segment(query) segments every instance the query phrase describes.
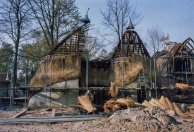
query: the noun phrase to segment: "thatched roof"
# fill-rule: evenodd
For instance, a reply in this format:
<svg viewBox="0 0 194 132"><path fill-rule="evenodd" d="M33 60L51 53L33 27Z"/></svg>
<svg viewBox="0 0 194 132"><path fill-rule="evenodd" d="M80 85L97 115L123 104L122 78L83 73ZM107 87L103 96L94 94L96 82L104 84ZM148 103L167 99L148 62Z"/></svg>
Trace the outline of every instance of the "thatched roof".
<svg viewBox="0 0 194 132"><path fill-rule="evenodd" d="M47 57L44 59L40 66L38 70L31 80L30 85L32 87L44 87L50 85L50 80L52 85L53 84L54 84L62 81L74 79L78 79L80 76L81 60L78 55L62 55L58 56L50 56L47 61ZM51 65L51 61L52 63L52 68ZM52 57L52 61L51 59Z"/></svg>
<svg viewBox="0 0 194 132"><path fill-rule="evenodd" d="M89 86L108 86L108 88L111 84L111 82L115 82L117 86L121 86L122 80L121 67L122 69L122 58L120 58L115 61L113 60L107 60L107 62L103 61L102 60L102 64L100 66L100 62L95 63L93 62L89 63L89 67L88 72L89 70L89 75L88 80ZM131 57L127 57L123 58L123 85L125 86L136 80L139 76L140 73L142 72L149 78L153 80L155 75L153 65L154 67L154 61L152 60L147 59L142 56L135 54ZM86 70L85 62L81 62L85 64L82 64L80 80L80 86L83 87L85 86ZM159 86L160 84L159 85L160 82L159 75L156 68L157 82ZM150 64L152 65L150 68ZM151 70L151 74L150 76L150 72Z"/></svg>

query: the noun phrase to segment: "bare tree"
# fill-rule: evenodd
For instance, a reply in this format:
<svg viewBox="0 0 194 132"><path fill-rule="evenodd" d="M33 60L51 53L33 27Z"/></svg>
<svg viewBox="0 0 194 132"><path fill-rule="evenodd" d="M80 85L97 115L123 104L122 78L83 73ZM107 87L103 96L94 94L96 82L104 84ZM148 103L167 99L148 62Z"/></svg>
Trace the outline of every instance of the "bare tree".
<svg viewBox="0 0 194 132"><path fill-rule="evenodd" d="M152 27L152 28L147 30L147 36L148 44L150 48L154 53L162 49L161 48L163 45L164 47L164 43L169 40L169 36L167 33L166 37L164 33L161 29L160 30L158 26L154 26L156 27Z"/></svg>
<svg viewBox="0 0 194 132"><path fill-rule="evenodd" d="M27 29L29 21L29 9L27 6L27 1L25 0L5 0L1 2L0 12L1 16L0 19L1 29L0 31L4 34L5 34L10 38L11 38L13 42L15 45L14 61L13 74L14 74L13 79L13 86L15 86L17 77L17 66L18 50L20 43L22 40L22 38L25 38L29 32L28 31Z"/></svg>
<svg viewBox="0 0 194 132"><path fill-rule="evenodd" d="M33 13L35 18L39 24L39 26L43 32L45 38L50 49L52 49L56 42L57 43L60 39L61 37L68 34L73 29L75 29L79 23L80 18L79 14L78 9L75 5L75 0L28 0L29 2L30 7Z"/></svg>
<svg viewBox="0 0 194 132"><path fill-rule="evenodd" d="M95 60L98 56L100 53L102 49L102 43L104 43L95 37L88 37L86 43L85 49L85 53L81 56L83 56L83 58L87 59L87 55L89 59L90 60Z"/></svg>
<svg viewBox="0 0 194 132"><path fill-rule="evenodd" d="M103 19L102 24L107 28L111 29L116 36L118 37L118 41L121 41L121 37L127 25L128 17L129 15L132 22L133 22L134 26L138 24L142 19L141 14L136 12L136 6L132 4L131 0L107 0L107 11L105 12L104 13L101 9L101 13L103 17ZM109 34L107 35L111 35L113 34Z"/></svg>

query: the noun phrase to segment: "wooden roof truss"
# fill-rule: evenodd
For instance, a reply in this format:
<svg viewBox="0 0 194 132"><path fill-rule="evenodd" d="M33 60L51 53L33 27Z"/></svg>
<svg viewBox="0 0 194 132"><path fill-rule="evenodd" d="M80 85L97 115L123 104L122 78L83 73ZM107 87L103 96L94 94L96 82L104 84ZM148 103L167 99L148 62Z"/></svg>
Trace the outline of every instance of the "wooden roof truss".
<svg viewBox="0 0 194 132"><path fill-rule="evenodd" d="M49 55L55 55L59 54L63 55L74 54L82 54L84 52L86 40L87 39L88 31L90 26L91 25L87 23L73 31L72 33L67 36L59 43L58 43L56 47L52 49L49 53Z"/></svg>
<svg viewBox="0 0 194 132"><path fill-rule="evenodd" d="M133 55L135 53L136 53L145 57L146 58L150 58L150 56L147 50L143 44L138 34L133 30L127 30L122 36L123 45L121 46L121 45L121 41L120 41L115 49L115 51L113 55L113 58L124 57L129 57ZM122 47L122 51L121 48L121 47Z"/></svg>

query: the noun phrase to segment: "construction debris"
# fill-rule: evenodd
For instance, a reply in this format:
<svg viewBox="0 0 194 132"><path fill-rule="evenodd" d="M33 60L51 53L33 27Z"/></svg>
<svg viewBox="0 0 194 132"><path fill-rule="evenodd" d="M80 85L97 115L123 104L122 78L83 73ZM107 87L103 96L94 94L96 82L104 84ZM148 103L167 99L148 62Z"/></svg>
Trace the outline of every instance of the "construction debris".
<svg viewBox="0 0 194 132"><path fill-rule="evenodd" d="M163 95L162 97L161 95L161 99L160 97L159 102L163 105L166 110L170 110L170 109L166 100Z"/></svg>
<svg viewBox="0 0 194 132"><path fill-rule="evenodd" d="M134 101L132 100L127 99L123 98L119 98L118 100L117 98L117 102L125 104L127 107L128 108L132 108L134 104Z"/></svg>
<svg viewBox="0 0 194 132"><path fill-rule="evenodd" d="M139 131L192 131L194 128L190 126L194 125L193 124L193 120L187 119L182 118L181 116L173 115L171 110L168 111L162 108L160 108L156 106L151 106L149 107L144 109L144 110L137 108L132 108L125 110L119 110L117 111L109 117L109 122L116 126L122 127L123 126L129 128L123 131L132 131L130 130ZM186 125L187 125L187 127L183 126ZM180 125L183 124L185 125Z"/></svg>
<svg viewBox="0 0 194 132"><path fill-rule="evenodd" d="M24 108L21 110L22 111L18 113L11 118L15 118L18 117L24 113L28 110L28 108Z"/></svg>
<svg viewBox="0 0 194 132"><path fill-rule="evenodd" d="M181 109L183 112L187 112L188 110L188 105L184 103L181 105Z"/></svg>
<svg viewBox="0 0 194 132"><path fill-rule="evenodd" d="M96 111L97 109L94 107L94 105L91 103L91 101L89 100L89 97L87 95L83 95L78 97L79 102L82 105L81 108L83 108L84 110L87 110L90 113ZM83 106L83 107L82 107Z"/></svg>
<svg viewBox="0 0 194 132"><path fill-rule="evenodd" d="M52 108L52 112L51 117L55 117L56 111L55 107L53 110Z"/></svg>
<svg viewBox="0 0 194 132"><path fill-rule="evenodd" d="M171 110L175 111L173 105L169 99L167 98L165 98L166 101L168 106L170 109Z"/></svg>
<svg viewBox="0 0 194 132"><path fill-rule="evenodd" d="M163 95L159 100L152 98L148 103L146 100L141 104L147 107L154 106L168 110L174 111L176 114L182 116L186 118L190 118L194 119L194 117L191 115L190 114L188 111L188 106L185 106L185 103L184 105L182 104L181 106L183 110L182 112L181 110L177 105L176 103L172 103L168 98L164 98Z"/></svg>
<svg viewBox="0 0 194 132"><path fill-rule="evenodd" d="M173 103L174 109L177 114L183 116L184 114L178 107L175 103Z"/></svg>
<svg viewBox="0 0 194 132"><path fill-rule="evenodd" d="M64 117L65 118L51 117L53 118L48 117L46 118L36 118L38 119L34 118L35 119L31 118L30 119L26 118L19 118L15 119L14 117L14 119L10 118L0 118L0 125L7 124L22 124L37 123L46 123L61 122L72 122L79 121L94 120L100 118L98 117L90 117L84 118L86 117L81 117L77 118L77 117L68 118Z"/></svg>
<svg viewBox="0 0 194 132"><path fill-rule="evenodd" d="M145 101L141 104L147 107L152 106L148 101L144 100Z"/></svg>
<svg viewBox="0 0 194 132"><path fill-rule="evenodd" d="M150 104L155 104L152 106L157 106L161 108L164 108L164 106L157 100L153 98L152 98L150 102Z"/></svg>
<svg viewBox="0 0 194 132"><path fill-rule="evenodd" d="M184 90L187 89L194 89L194 86L190 86L187 84L180 83L176 83L176 87L177 87Z"/></svg>
<svg viewBox="0 0 194 132"><path fill-rule="evenodd" d="M152 106L143 110L139 108L132 108L124 110L119 110L115 112L109 117L101 117L91 114L92 115L62 116L49 117L51 112L49 113L48 117L42 118L44 117L29 118L19 117L23 119L8 119L5 123L5 119L0 119L1 126L1 131L47 131L45 132L55 131L59 132L64 131L105 131L114 131L112 132L119 131L143 131L147 132L151 131L166 132L194 132L193 122L194 120L181 117L176 115L170 110L165 110L158 107ZM53 122L51 123L45 123L43 122ZM61 123L55 123L59 121ZM27 124L21 124L25 122ZM15 125L9 125L11 124L17 124ZM11 122L9 124L8 120Z"/></svg>
<svg viewBox="0 0 194 132"><path fill-rule="evenodd" d="M116 82L111 82L111 86L109 92L107 93L113 97L116 97L118 94L119 90L115 83Z"/></svg>
<svg viewBox="0 0 194 132"><path fill-rule="evenodd" d="M125 99L117 99L116 101L111 99L112 100L110 100L105 103L103 109L104 107L104 112L107 113L113 112L113 111L125 109L134 107L133 106L134 102L133 100Z"/></svg>

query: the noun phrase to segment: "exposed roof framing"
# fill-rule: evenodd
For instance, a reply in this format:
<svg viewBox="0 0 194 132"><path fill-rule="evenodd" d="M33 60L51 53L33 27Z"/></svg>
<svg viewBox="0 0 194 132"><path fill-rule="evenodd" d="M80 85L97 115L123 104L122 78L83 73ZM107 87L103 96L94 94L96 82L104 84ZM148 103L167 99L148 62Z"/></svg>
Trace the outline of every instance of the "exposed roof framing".
<svg viewBox="0 0 194 132"><path fill-rule="evenodd" d="M53 55L60 54L64 55L71 54L80 54L84 52L85 45L87 33L88 29L89 31L90 24L88 23L85 24L75 30L70 34L67 36L50 51L48 55Z"/></svg>
<svg viewBox="0 0 194 132"><path fill-rule="evenodd" d="M155 58L157 60L159 57L164 55L168 53L167 52L166 50L161 50L163 51L158 52L160 51L155 52L152 57L153 58Z"/></svg>
<svg viewBox="0 0 194 132"><path fill-rule="evenodd" d="M115 51L113 55L113 58L124 57L128 57L132 56L135 52L139 54L140 55L144 56L146 58L150 58L150 56L147 50L143 44L138 34L133 30L127 30L122 36L123 43L122 50L123 53L121 53L121 41L120 41L115 49Z"/></svg>
<svg viewBox="0 0 194 132"><path fill-rule="evenodd" d="M177 56L185 56L189 55L189 56L194 54L193 52L194 48L193 49L194 43L194 42L190 37L188 38L184 41L182 42L184 43L179 43L173 46L169 51L170 52L166 52L167 55L166 56L163 60L163 62L159 70L160 74L166 66L167 64L172 62L172 58L170 57ZM156 58L156 59L165 54L159 53L161 54L157 53L159 55L156 55L152 56Z"/></svg>
<svg viewBox="0 0 194 132"><path fill-rule="evenodd" d="M188 54L186 53L191 54L193 54L193 50L194 42L190 37L188 38L184 41L182 42L184 43L180 43L176 45L172 48L171 48L170 52L172 56L177 56L181 54L182 51L182 54Z"/></svg>

